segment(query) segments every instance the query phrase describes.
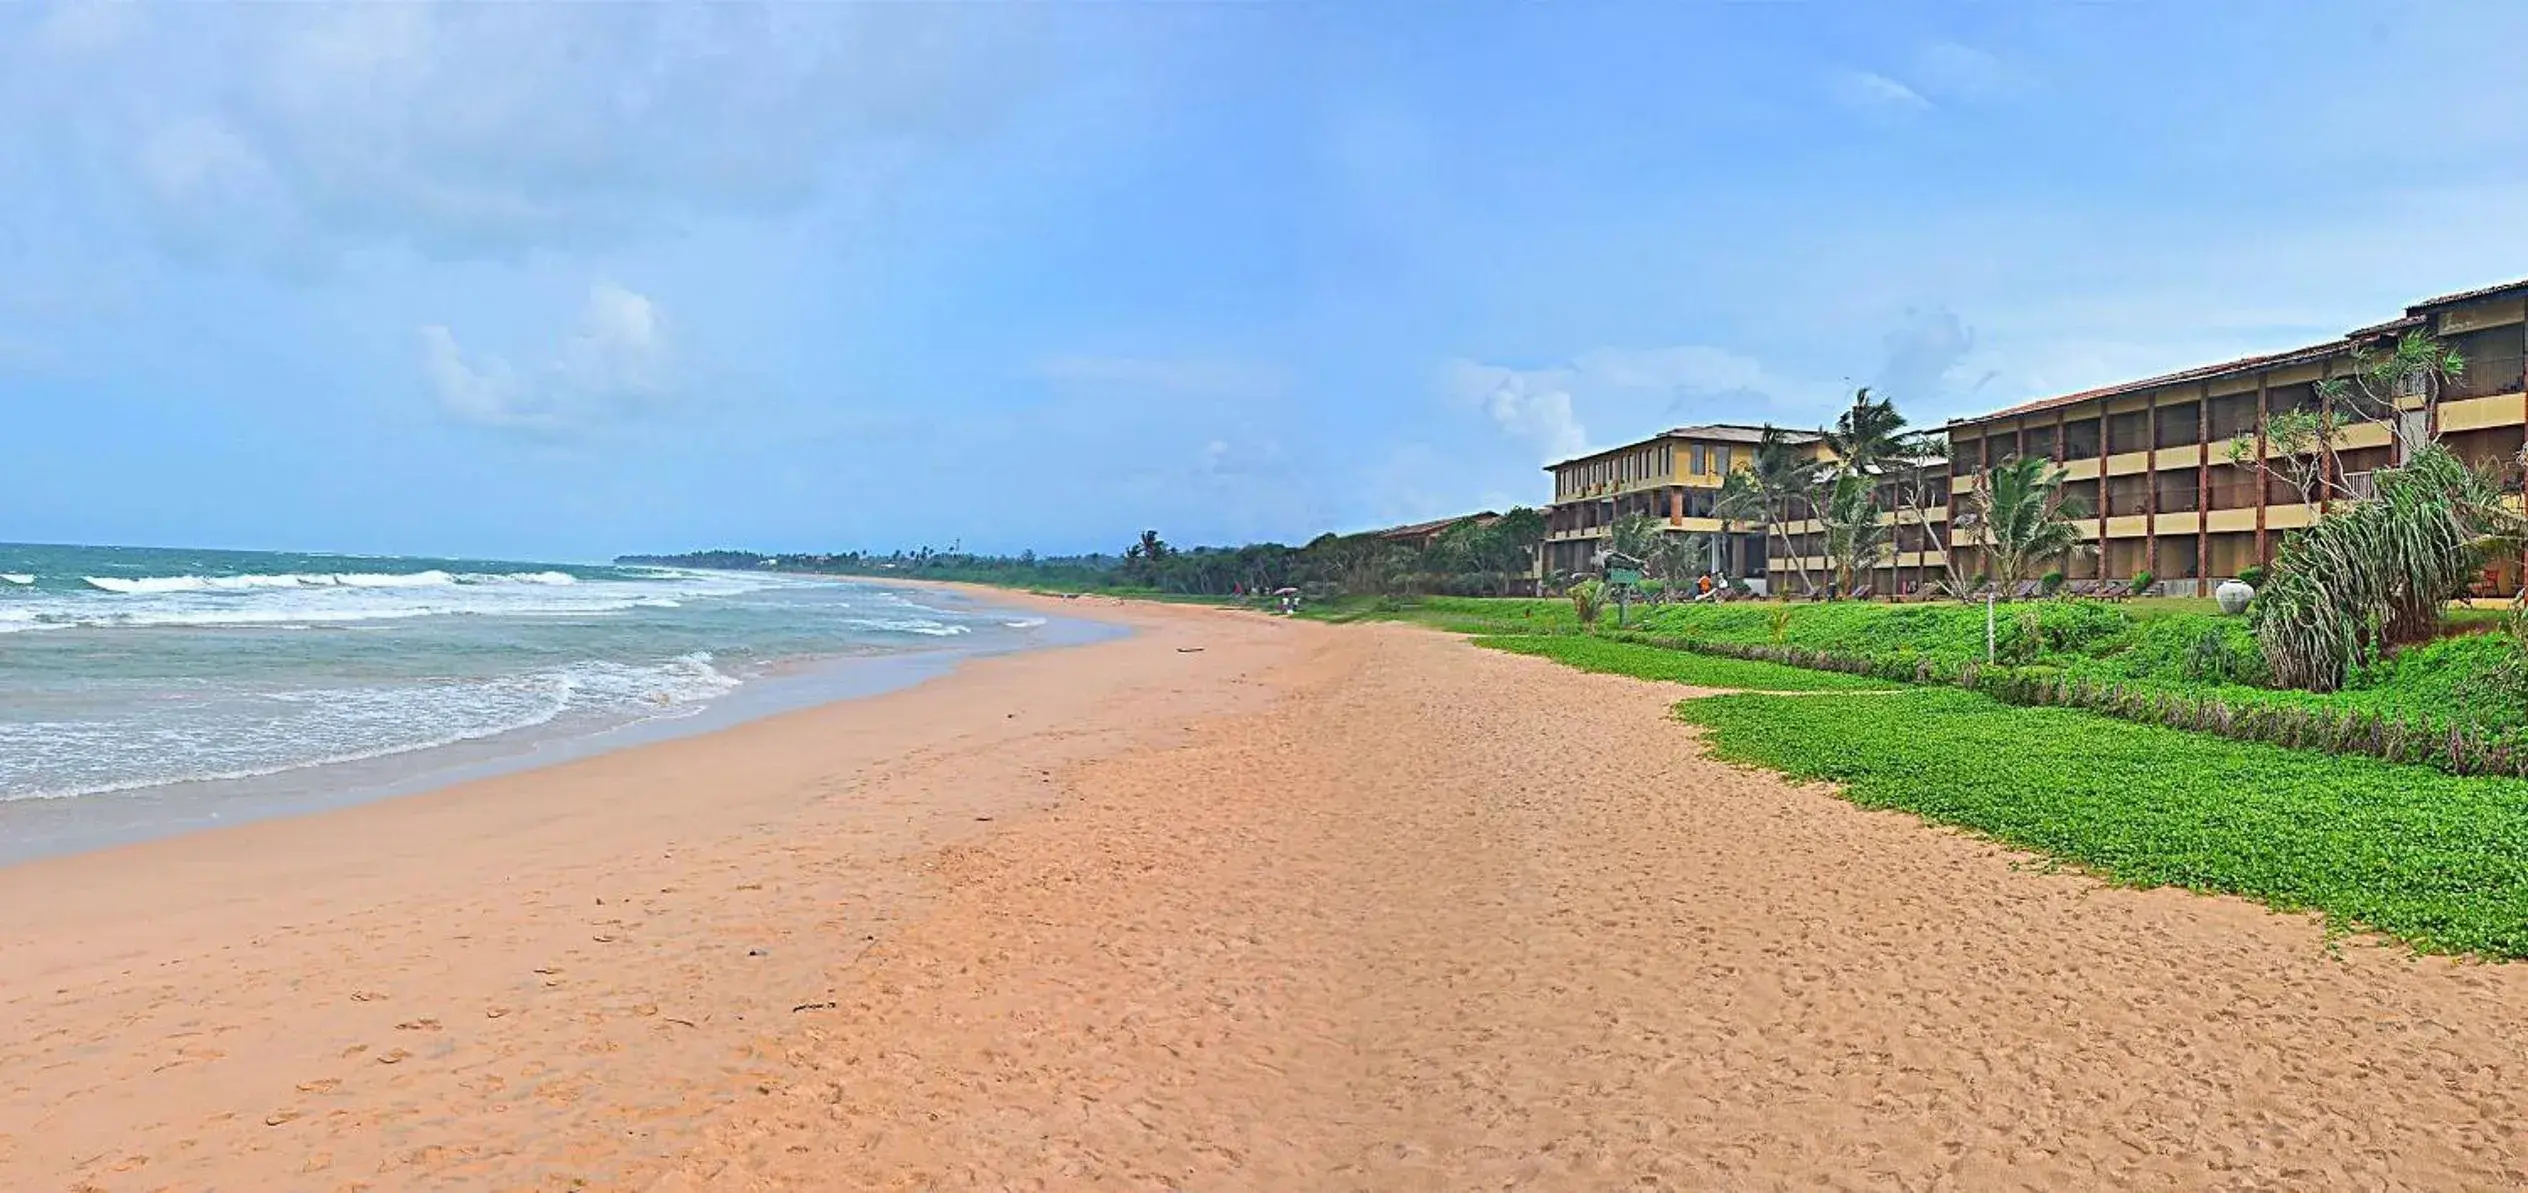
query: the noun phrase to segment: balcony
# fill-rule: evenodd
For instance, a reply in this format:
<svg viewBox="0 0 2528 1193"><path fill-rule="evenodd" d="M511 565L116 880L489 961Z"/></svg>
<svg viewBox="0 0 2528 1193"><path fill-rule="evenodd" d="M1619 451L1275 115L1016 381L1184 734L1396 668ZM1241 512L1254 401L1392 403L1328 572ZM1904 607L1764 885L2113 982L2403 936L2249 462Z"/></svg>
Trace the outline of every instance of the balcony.
<svg viewBox="0 0 2528 1193"><path fill-rule="evenodd" d="M2443 401L2494 396L2521 392L2523 357L2517 353L2469 360L2460 376L2443 387L2442 395Z"/></svg>

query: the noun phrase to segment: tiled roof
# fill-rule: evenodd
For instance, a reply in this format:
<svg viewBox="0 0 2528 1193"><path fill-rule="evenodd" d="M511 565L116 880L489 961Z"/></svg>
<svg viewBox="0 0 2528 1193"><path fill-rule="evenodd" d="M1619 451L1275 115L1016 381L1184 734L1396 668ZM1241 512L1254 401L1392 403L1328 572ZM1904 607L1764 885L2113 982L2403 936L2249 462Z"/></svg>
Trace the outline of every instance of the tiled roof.
<svg viewBox="0 0 2528 1193"><path fill-rule="evenodd" d="M1753 444L1761 442L1766 427L1760 425L1738 424L1705 424L1665 430L1643 439L1543 465L1544 470L1550 471L1566 465L1626 451L1664 440L1677 439ZM1777 428L1786 441L1797 446L1816 442L1824 438L1819 432Z"/></svg>
<svg viewBox="0 0 2528 1193"><path fill-rule="evenodd" d="M1490 510L1475 514L1454 516L1420 523L1402 525L1368 532L1383 538L1399 539L1420 537L1445 530L1461 522L1472 520L1476 521L1497 520L1498 515Z"/></svg>
<svg viewBox="0 0 2528 1193"><path fill-rule="evenodd" d="M2500 294L2507 291L2528 290L2528 279L2514 281L2430 298L2407 306L2409 316L2432 308L2470 301Z"/></svg>
<svg viewBox="0 0 2528 1193"><path fill-rule="evenodd" d="M2341 340L2270 354L2252 356L2124 383L2058 396L2039 399L1982 415L1950 419L1947 426L1954 427L2020 416L2042 410L2192 381L2201 381L2253 369L2280 367L2318 359L2344 351L2347 343Z"/></svg>
<svg viewBox="0 0 2528 1193"><path fill-rule="evenodd" d="M2348 351L2351 343L2426 325L2429 311L2505 293L2528 291L2528 279L2523 279L2429 298L2409 305L2400 317L2347 333L2342 339L2278 353L2248 357L2066 395L2037 399L1990 413L1948 420L1949 427L1967 426L2093 400L2193 381L2203 381L2239 372L2303 363Z"/></svg>

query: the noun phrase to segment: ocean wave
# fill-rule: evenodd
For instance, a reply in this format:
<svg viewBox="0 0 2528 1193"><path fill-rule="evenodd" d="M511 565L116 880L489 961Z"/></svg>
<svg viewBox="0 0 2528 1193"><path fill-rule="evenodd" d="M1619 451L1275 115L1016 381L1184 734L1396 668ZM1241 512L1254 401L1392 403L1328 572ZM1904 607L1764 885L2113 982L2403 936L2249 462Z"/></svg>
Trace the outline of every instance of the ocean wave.
<svg viewBox="0 0 2528 1193"><path fill-rule="evenodd" d="M845 623L853 626L890 632L942 637L966 634L971 632L968 626L943 623L925 618L901 618L867 617L846 619Z"/></svg>
<svg viewBox="0 0 2528 1193"><path fill-rule="evenodd" d="M387 622L452 615L531 618L601 617L638 609L680 609L689 601L741 595L763 587L739 577L585 579L559 569L473 573L434 569L399 572L273 572L224 575L81 576L84 587L60 591L38 588L8 597L0 634L52 628L251 627L311 623Z"/></svg>
<svg viewBox="0 0 2528 1193"><path fill-rule="evenodd" d="M1018 619L1006 620L1001 623L1005 628L1020 629L1026 629L1044 626L1047 622L1045 618L1039 617L1023 617Z"/></svg>
<svg viewBox="0 0 2528 1193"><path fill-rule="evenodd" d="M409 573L296 573L130 577L81 577L91 588L119 595L163 595L180 593L312 588L354 588L369 589L440 588L467 585L522 584L565 586L579 584L578 578L561 571L456 574L433 569Z"/></svg>
<svg viewBox="0 0 2528 1193"><path fill-rule="evenodd" d="M447 602L336 608L292 606L213 608L191 607L153 607L133 609L59 608L40 611L8 611L12 615L0 618L0 634L13 630L71 628L96 629L179 627L270 627L302 624L408 620L436 616L472 614L523 617L605 616L638 607L639 602L629 598L541 605L518 602L486 607Z"/></svg>
<svg viewBox="0 0 2528 1193"><path fill-rule="evenodd" d="M0 582L18 586L30 586L35 583L36 577L30 574L14 573L0 573Z"/></svg>
<svg viewBox="0 0 2528 1193"><path fill-rule="evenodd" d="M268 692L236 697L222 715L189 714L184 724L142 733L125 721L0 724L0 802L101 795L182 784L244 780L453 746L550 725L567 714L585 713L612 725L690 714L743 682L716 669L710 653L698 651L648 665L590 661L516 676L458 684ZM96 776L47 787L31 786L36 776ZM108 758L122 774L96 775L98 764ZM146 756L140 742L163 751L157 760Z"/></svg>

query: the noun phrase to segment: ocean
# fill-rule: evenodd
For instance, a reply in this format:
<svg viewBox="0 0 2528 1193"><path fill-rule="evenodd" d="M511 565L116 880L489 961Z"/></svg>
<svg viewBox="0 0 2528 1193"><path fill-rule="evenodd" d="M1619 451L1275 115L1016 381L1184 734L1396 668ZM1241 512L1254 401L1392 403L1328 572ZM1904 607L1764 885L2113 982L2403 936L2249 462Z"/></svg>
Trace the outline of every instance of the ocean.
<svg viewBox="0 0 2528 1193"><path fill-rule="evenodd" d="M950 593L793 576L515 561L0 544L0 862L354 801L695 730L917 680L968 656L1094 639L1104 627L1001 610Z"/></svg>

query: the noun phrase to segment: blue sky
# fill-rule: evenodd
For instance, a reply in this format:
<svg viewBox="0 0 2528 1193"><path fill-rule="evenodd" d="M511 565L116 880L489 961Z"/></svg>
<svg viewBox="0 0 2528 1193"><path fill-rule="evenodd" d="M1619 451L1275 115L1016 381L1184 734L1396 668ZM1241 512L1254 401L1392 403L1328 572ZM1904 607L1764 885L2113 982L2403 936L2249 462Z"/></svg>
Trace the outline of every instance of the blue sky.
<svg viewBox="0 0 2528 1193"><path fill-rule="evenodd" d="M1823 422L1856 384L1877 384L1919 422L2340 333L2426 295L2528 274L2528 124L2510 110L2528 11L2486 5L809 6L7 7L0 18L0 539L587 557L684 547L1114 549L1148 525L1181 542L1283 539L1546 498L1545 460L1690 420Z"/></svg>

